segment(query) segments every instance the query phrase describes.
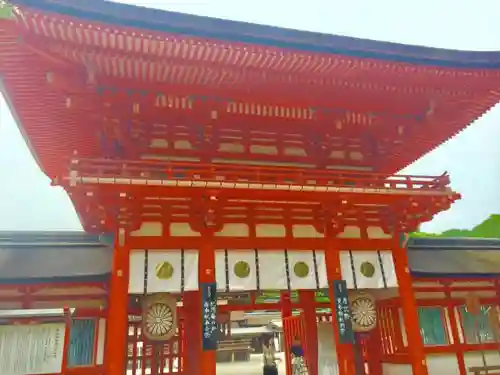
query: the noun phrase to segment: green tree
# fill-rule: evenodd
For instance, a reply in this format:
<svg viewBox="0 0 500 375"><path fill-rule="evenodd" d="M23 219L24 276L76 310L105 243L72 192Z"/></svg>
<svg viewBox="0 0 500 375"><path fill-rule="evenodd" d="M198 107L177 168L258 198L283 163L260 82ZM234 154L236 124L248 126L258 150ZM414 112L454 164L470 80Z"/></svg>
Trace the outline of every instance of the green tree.
<svg viewBox="0 0 500 375"><path fill-rule="evenodd" d="M410 234L410 237L421 238L444 238L457 237L462 238L466 237L471 238L500 238L500 214L493 214L488 218L480 224L469 230L453 229L448 230L441 233L437 233L415 232Z"/></svg>

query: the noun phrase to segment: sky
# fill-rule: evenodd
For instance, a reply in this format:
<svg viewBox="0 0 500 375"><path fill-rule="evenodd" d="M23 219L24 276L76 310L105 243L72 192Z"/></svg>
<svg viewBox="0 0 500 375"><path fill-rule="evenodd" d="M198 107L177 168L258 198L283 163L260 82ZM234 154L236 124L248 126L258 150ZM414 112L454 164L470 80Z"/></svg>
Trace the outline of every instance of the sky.
<svg viewBox="0 0 500 375"><path fill-rule="evenodd" d="M465 50L500 50L500 24L497 19L500 12L500 0L426 0L412 1L390 0L306 0L252 0L195 0L187 1L151 0L147 1L120 1L125 3L194 14L296 29L417 45ZM432 221L423 225L422 230L440 232L450 228L470 228L479 223L492 213L500 213L500 112L499 105L457 136L404 170L408 174L439 175L446 170L451 174L452 188L464 196L449 210L436 216ZM49 179L40 171L29 152L4 101L0 95L0 230L81 230L77 216L64 191L57 187L51 187Z"/></svg>

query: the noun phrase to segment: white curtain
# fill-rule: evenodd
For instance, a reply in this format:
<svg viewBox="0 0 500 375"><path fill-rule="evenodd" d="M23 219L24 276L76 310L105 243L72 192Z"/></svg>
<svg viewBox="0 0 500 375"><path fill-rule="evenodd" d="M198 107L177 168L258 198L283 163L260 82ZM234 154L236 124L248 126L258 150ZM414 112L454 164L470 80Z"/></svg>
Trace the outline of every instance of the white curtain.
<svg viewBox="0 0 500 375"><path fill-rule="evenodd" d="M290 281L290 288L293 290L317 290L317 285L316 276L312 251L288 251L288 258ZM295 274L294 269L297 263L303 263L307 265L309 273L304 277L300 277Z"/></svg>
<svg viewBox="0 0 500 375"><path fill-rule="evenodd" d="M144 292L145 276L145 263L147 258L147 269L146 292L149 294L163 292L169 292L174 293L181 292L184 286L185 291L198 290L198 250L149 250L146 257L146 250L133 250L130 255L129 289L129 293L136 294L141 294ZM165 280L157 277L156 267L163 262L167 262L173 267L173 273L171 278ZM184 273L184 285L182 285L182 273Z"/></svg>
<svg viewBox="0 0 500 375"><path fill-rule="evenodd" d="M199 252L196 250L184 250L184 291L195 291L199 289L198 274L199 276Z"/></svg>
<svg viewBox="0 0 500 375"><path fill-rule="evenodd" d="M287 283L285 257L283 249L275 251L271 250L259 251L259 263L260 285L261 290L272 290L281 289L286 290L288 287Z"/></svg>
<svg viewBox="0 0 500 375"><path fill-rule="evenodd" d="M352 262L354 266L355 274L355 281L357 289L373 289L384 288L384 279L379 260L378 253L375 251L356 251L352 253ZM372 276L366 276L361 272L363 263L370 263L374 268L374 272Z"/></svg>
<svg viewBox="0 0 500 375"><path fill-rule="evenodd" d="M257 281L255 257L255 250L234 250L232 251L228 251L228 263L229 287L230 291L238 291L257 290ZM239 262L243 262L249 265L249 272L248 276L244 277L240 277L236 275L235 270L235 265Z"/></svg>
<svg viewBox="0 0 500 375"><path fill-rule="evenodd" d="M326 268L326 262L325 255L324 251L316 251L316 259L317 269L319 281L319 288L322 289L327 288L329 287Z"/></svg>
<svg viewBox="0 0 500 375"><path fill-rule="evenodd" d="M393 256L391 251L380 251L380 255L382 260L382 264L386 280L387 287L398 287L398 282L394 264Z"/></svg>
<svg viewBox="0 0 500 375"><path fill-rule="evenodd" d="M318 323L318 375L338 375L338 365L337 356L332 323L328 322L324 323Z"/></svg>
<svg viewBox="0 0 500 375"><path fill-rule="evenodd" d="M170 251L155 250L148 252L148 263L147 267L148 271L147 286L147 293L172 292L177 292L181 291L181 272L182 267L181 258L181 252L176 250ZM161 279L157 277L156 266L163 262L168 262L173 268L173 273L171 278L167 279Z"/></svg>
<svg viewBox="0 0 500 375"><path fill-rule="evenodd" d="M217 288L218 291L226 291L226 286L227 288L228 281L226 277L226 266L225 251L221 250L217 250L215 254L215 268Z"/></svg>
<svg viewBox="0 0 500 375"><path fill-rule="evenodd" d="M129 286L128 290L130 294L142 294L144 291L144 280L145 274L144 272L145 254L144 250L132 250L130 254L129 261Z"/></svg>
<svg viewBox="0 0 500 375"><path fill-rule="evenodd" d="M396 287L398 285L391 251L342 251L340 255L342 278L346 281L348 289L378 289ZM364 263L370 264L373 268L373 275L363 274L362 269Z"/></svg>

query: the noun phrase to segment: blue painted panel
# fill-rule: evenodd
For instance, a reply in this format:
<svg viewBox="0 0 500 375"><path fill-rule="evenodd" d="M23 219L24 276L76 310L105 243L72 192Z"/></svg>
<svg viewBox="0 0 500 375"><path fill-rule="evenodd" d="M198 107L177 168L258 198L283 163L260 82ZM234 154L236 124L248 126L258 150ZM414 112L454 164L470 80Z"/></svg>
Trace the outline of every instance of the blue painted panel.
<svg viewBox="0 0 500 375"><path fill-rule="evenodd" d="M421 334L424 345L429 346L446 345L448 344L448 340L444 326L442 316L443 310L439 307L420 307L418 311L419 322Z"/></svg>
<svg viewBox="0 0 500 375"><path fill-rule="evenodd" d="M493 307L489 306L481 306L481 313L476 317L470 314L467 310L465 306L461 306L459 309L463 327L465 340L469 344L475 344L479 343L479 339L483 343L489 343L495 341L495 336L489 321L488 314L489 309Z"/></svg>
<svg viewBox="0 0 500 375"><path fill-rule="evenodd" d="M94 346L96 323L95 319L77 319L72 321L70 328L70 338L68 354L68 367L86 366L93 365L94 353Z"/></svg>

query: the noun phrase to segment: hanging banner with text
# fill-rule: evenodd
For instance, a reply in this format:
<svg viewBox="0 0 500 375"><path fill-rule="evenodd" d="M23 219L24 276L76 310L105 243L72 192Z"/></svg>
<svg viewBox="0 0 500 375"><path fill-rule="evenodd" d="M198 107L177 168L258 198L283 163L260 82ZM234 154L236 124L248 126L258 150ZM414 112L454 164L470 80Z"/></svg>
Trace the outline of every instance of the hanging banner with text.
<svg viewBox="0 0 500 375"><path fill-rule="evenodd" d="M212 351L217 349L218 330L217 329L217 297L216 293L217 287L217 283L200 283L202 299L202 347L204 351Z"/></svg>
<svg viewBox="0 0 500 375"><path fill-rule="evenodd" d="M332 284L335 304L336 319L339 333L339 339L341 344L354 344L354 334L352 329L351 314L349 305L348 292L347 285L345 280L334 280Z"/></svg>

